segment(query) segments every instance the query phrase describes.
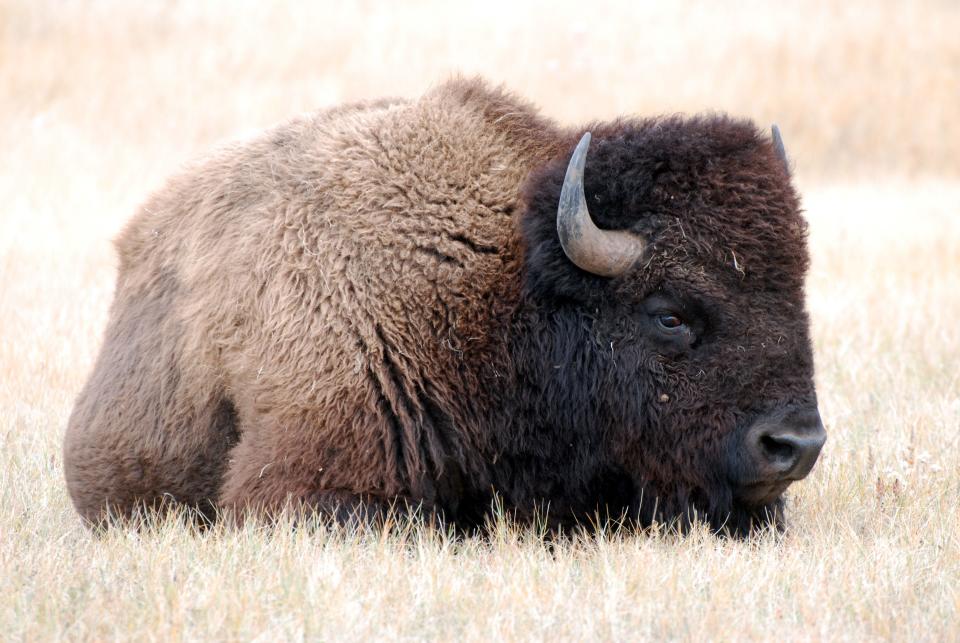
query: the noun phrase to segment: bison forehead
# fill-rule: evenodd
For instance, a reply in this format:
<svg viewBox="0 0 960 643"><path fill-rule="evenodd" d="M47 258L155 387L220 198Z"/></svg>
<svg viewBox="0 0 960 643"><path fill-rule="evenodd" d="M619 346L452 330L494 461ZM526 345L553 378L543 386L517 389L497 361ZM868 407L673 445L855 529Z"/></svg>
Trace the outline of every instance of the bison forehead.
<svg viewBox="0 0 960 643"><path fill-rule="evenodd" d="M738 289L750 291L801 291L809 262L806 242L807 224L798 216L784 216L784 213L754 206L724 211L718 208L707 212L692 210L681 212L665 211L649 218L643 232L651 241L652 260L673 264L681 264L712 274L723 283L736 285Z"/></svg>
<svg viewBox="0 0 960 643"><path fill-rule="evenodd" d="M723 117L657 119L618 125L619 130L606 132L587 166L585 190L592 213L600 227L635 230L651 242L651 251L674 260L694 261L749 287L781 289L800 287L807 268L806 225L800 213L799 200L767 136L749 122Z"/></svg>

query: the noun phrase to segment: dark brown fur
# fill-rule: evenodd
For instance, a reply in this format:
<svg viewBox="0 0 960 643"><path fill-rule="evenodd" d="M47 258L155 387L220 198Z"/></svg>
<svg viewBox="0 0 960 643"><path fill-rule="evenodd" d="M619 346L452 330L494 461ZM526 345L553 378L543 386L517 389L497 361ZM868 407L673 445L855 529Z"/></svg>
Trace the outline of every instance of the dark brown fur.
<svg viewBox="0 0 960 643"><path fill-rule="evenodd" d="M464 524L479 523L495 490L522 517L546 503L559 521L582 520L598 510L629 513L645 522L703 511L717 526L779 513L779 502L766 507L738 508L722 479L728 439L747 419L783 404L813 399L812 366L802 292L807 256L797 198L768 140L747 123L721 118L626 121L592 126L595 143L587 163L587 196L600 227L633 229L650 241L646 255L626 277L608 280L582 272L565 259L554 230L562 170L581 131L561 129L512 96L474 80L456 80L417 99L356 104L299 118L245 143L228 146L178 176L146 203L117 240L121 266L103 349L70 419L65 442L65 470L71 496L82 517L97 523L108 506L121 515L168 498L209 512L214 508L271 513L294 501L322 508L410 501ZM695 358L660 350L633 325L637 303L660 288L695 298L718 321Z"/></svg>

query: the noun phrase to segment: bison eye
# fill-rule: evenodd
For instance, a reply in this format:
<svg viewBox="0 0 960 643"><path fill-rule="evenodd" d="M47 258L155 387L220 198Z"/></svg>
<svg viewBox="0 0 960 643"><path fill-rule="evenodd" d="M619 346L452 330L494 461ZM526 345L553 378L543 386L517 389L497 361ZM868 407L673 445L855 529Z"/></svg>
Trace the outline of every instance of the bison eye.
<svg viewBox="0 0 960 643"><path fill-rule="evenodd" d="M668 351L679 349L685 350L696 346L699 340L698 335L705 328L703 315L698 314L699 304L689 299L685 302L677 297L672 297L658 292L647 297L642 304L646 317L645 325L660 349Z"/></svg>
<svg viewBox="0 0 960 643"><path fill-rule="evenodd" d="M663 313L656 316L656 322L659 327L666 332L671 333L675 333L682 332L686 327L686 323L677 315L670 313Z"/></svg>

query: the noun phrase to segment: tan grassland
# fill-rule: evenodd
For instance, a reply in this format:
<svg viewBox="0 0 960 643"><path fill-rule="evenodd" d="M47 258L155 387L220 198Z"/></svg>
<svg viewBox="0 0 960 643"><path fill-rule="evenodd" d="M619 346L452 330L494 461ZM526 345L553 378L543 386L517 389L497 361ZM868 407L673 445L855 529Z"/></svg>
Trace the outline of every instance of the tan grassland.
<svg viewBox="0 0 960 643"><path fill-rule="evenodd" d="M293 640L305 639L624 640L644 639L953 640L960 638L960 54L960 5L953 1L728 3L682 2L416 3L163 2L0 0L0 639ZM62 478L60 444L68 413L96 355L113 287L115 263L109 241L140 201L180 164L212 145L308 109L364 97L416 94L453 71L477 72L513 87L565 122L632 114L723 110L782 125L809 216L813 265L808 287L822 409L830 439L813 475L789 491L791 526L787 534L734 543L706 534L609 534L547 546L537 535L500 526L489 540L461 541L409 525L392 534L251 528L197 534L174 520L145 531L116 529L99 539L84 529L71 509Z"/></svg>

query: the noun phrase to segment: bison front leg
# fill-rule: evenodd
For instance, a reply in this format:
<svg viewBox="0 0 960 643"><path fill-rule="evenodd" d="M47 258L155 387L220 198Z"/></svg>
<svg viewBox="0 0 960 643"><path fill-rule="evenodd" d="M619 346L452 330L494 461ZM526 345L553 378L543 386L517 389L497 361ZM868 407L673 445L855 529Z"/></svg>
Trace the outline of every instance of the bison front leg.
<svg viewBox="0 0 960 643"><path fill-rule="evenodd" d="M274 519L285 510L305 510L327 516L342 524L356 522L379 523L389 515L402 515L421 508L430 513L422 499L413 497L391 457L390 449L374 437L378 433L358 431L340 432L328 430L329 423L312 421L308 419L286 420L261 417L255 424L242 428L242 438L231 453L220 497L220 507L240 521L250 517Z"/></svg>

